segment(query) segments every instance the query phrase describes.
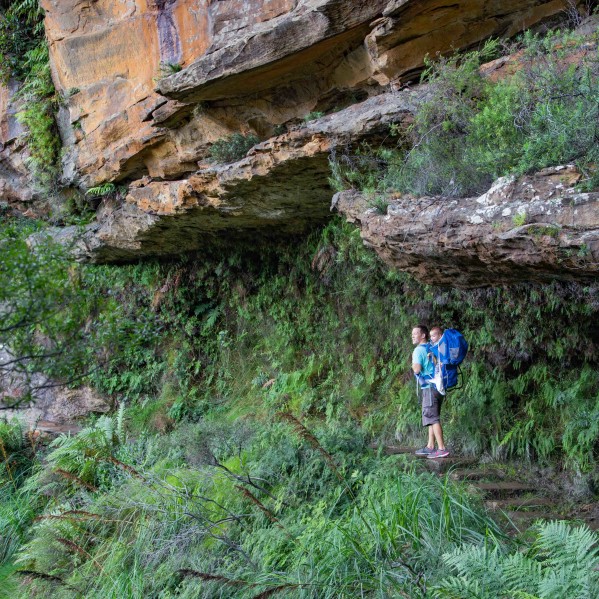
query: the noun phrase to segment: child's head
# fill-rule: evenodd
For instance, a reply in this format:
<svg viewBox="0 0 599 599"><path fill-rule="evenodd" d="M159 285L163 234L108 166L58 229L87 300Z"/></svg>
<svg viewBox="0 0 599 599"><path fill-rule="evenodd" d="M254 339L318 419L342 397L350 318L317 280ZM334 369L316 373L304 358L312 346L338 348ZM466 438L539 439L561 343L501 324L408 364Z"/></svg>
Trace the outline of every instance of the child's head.
<svg viewBox="0 0 599 599"><path fill-rule="evenodd" d="M430 331L430 339L433 344L434 344L438 343L441 338L443 334L443 330L439 327L432 327Z"/></svg>

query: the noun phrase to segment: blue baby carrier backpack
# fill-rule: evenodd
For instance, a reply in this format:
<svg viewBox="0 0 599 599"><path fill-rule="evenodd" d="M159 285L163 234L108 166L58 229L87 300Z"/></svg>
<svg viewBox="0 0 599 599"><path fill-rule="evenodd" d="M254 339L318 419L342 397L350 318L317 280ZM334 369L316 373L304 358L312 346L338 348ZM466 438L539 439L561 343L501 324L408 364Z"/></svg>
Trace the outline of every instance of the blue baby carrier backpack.
<svg viewBox="0 0 599 599"><path fill-rule="evenodd" d="M463 376L459 367L468 352L468 343L462 334L458 331L454 329L446 329L437 344L429 344L428 350L433 356L436 363L436 368L440 367L440 378L438 371L436 374L437 381L441 378L441 385L437 384L438 390L442 393L446 393L452 390L460 389L463 385ZM444 389L439 389L440 385Z"/></svg>

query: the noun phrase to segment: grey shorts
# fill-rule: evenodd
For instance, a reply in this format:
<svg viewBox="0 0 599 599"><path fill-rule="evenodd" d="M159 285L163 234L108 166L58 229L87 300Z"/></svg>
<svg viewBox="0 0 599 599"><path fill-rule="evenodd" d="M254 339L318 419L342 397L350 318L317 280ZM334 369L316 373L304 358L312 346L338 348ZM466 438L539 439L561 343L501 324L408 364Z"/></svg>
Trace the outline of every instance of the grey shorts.
<svg viewBox="0 0 599 599"><path fill-rule="evenodd" d="M443 395L439 393L434 387L429 387L424 389L419 389L419 394L422 404L422 424L426 427L440 422L440 416L443 399Z"/></svg>

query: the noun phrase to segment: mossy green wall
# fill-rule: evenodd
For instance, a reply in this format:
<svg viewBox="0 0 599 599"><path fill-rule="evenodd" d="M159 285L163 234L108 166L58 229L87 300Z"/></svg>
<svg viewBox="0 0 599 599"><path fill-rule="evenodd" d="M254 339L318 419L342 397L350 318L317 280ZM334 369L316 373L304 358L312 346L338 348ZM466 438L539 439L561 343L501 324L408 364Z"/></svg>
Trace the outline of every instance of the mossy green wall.
<svg viewBox="0 0 599 599"><path fill-rule="evenodd" d="M146 331L112 356L108 369L96 372L94 382L103 391L145 402L139 414L162 413L166 419L199 418L215 410L234 415L256 413L270 414L282 410L320 419L350 419L376 436L412 442L422 436L409 360L411 327L420 322L461 329L472 347L464 367L465 387L449 396L444 417L450 444L465 453L552 459L588 470L595 462L594 448L599 435L597 316L599 308L599 286L562 283L491 288L466 291L423 286L403 274L391 272L361 243L357 229L336 221L304 242L252 252L239 249L224 257L190 256L175 262L122 267L86 267L96 286L111 289L115 309Z"/></svg>

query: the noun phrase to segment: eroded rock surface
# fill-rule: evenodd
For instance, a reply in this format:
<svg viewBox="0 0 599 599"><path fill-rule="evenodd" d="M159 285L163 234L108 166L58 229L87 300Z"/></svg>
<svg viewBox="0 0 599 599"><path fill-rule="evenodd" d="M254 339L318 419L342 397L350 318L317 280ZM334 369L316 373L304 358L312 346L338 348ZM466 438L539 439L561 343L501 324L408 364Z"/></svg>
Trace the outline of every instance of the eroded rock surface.
<svg viewBox="0 0 599 599"><path fill-rule="evenodd" d="M0 345L0 418L11 418L15 417L23 421L28 427L33 428L41 421L58 425L62 425L83 419L91 413L106 413L112 408L111 401L91 388L86 386L74 389L59 384L38 373L25 375L18 371L1 367L13 357ZM29 404L20 404L11 410L6 407L16 405L28 390L33 390L34 400Z"/></svg>
<svg viewBox="0 0 599 599"><path fill-rule="evenodd" d="M178 74L174 74L159 82L158 89L163 95L183 101L212 100L238 96L242 94L258 93L289 82L301 80L308 76L322 77L322 69L334 62L339 62L344 53L351 51L361 45L370 28L370 22L381 15L388 0L360 0L356 2L329 0L304 1L300 0L292 10L267 24L258 24L240 35L238 31L229 32L216 38L206 54Z"/></svg>
<svg viewBox="0 0 599 599"><path fill-rule="evenodd" d="M99 262L129 260L142 256L174 254L237 238L266 237L283 237L305 233L309 228L330 219L329 206L332 193L328 180L330 175L329 158L331 151L341 151L365 139L374 140L388 135L389 125L409 119L426 91L406 91L401 94L384 94L312 122L255 146L246 157L232 164L207 167L182 180L172 181L139 181L131 186L124 202L106 203L100 208L98 220L78 242L78 254ZM74 228L58 233L68 240Z"/></svg>
<svg viewBox="0 0 599 599"><path fill-rule="evenodd" d="M22 138L25 133L23 126L17 121L16 114L19 109L19 102L15 98L18 88L18 83L12 80L5 84L0 84L0 202L6 206L19 208L21 212L29 211L34 196L28 171L26 160L29 154Z"/></svg>
<svg viewBox="0 0 599 599"><path fill-rule="evenodd" d="M194 172L214 141L236 131L257 133L262 139L273 136L275 126L301 118L310 112L342 107L387 90L386 86L413 76L422 65L425 53L448 52L475 44L491 35L513 34L562 10L563 1L530 0L505 2L426 0L270 0L266 2L235 0L208 2L199 0L43 0L54 82L65 103L58 118L65 148L64 182L86 188L108 181L129 181L146 177L176 180Z"/></svg>
<svg viewBox="0 0 599 599"><path fill-rule="evenodd" d="M272 0L268 2L208 2L197 0L43 0L54 82L66 105L62 112L60 122L63 141L70 150L66 165L65 179L89 187L103 181L144 175L165 157L176 157L178 174L190 169L184 151L180 149L181 136L172 136L152 122L152 114L168 102L154 91L157 79L204 54L218 31L237 28L241 30L261 21L267 21L292 8L295 0ZM228 130L226 125L215 126L212 141Z"/></svg>
<svg viewBox="0 0 599 599"><path fill-rule="evenodd" d="M379 214L359 192L349 191L336 194L333 202L336 209L350 221L359 225L364 243L373 248L389 266L408 272L425 283L461 287L475 287L522 281L577 280L595 280L599 274L599 192L585 193L576 190L581 175L574 166L548 168L537 174L516 179L500 178L488 192L477 198L450 199L441 197L414 198L409 196L390 199L386 215Z"/></svg>
<svg viewBox="0 0 599 599"><path fill-rule="evenodd" d="M399 80L409 79L422 68L425 55L434 56L438 53L445 54L455 49L464 49L492 36L510 37L563 10L565 4L560 0L541 1L531 0L515 0L487 1L467 0L447 1L431 0L422 2L415 0L389 0L382 17L366 40L366 44L372 64L372 70L378 82L382 85Z"/></svg>

